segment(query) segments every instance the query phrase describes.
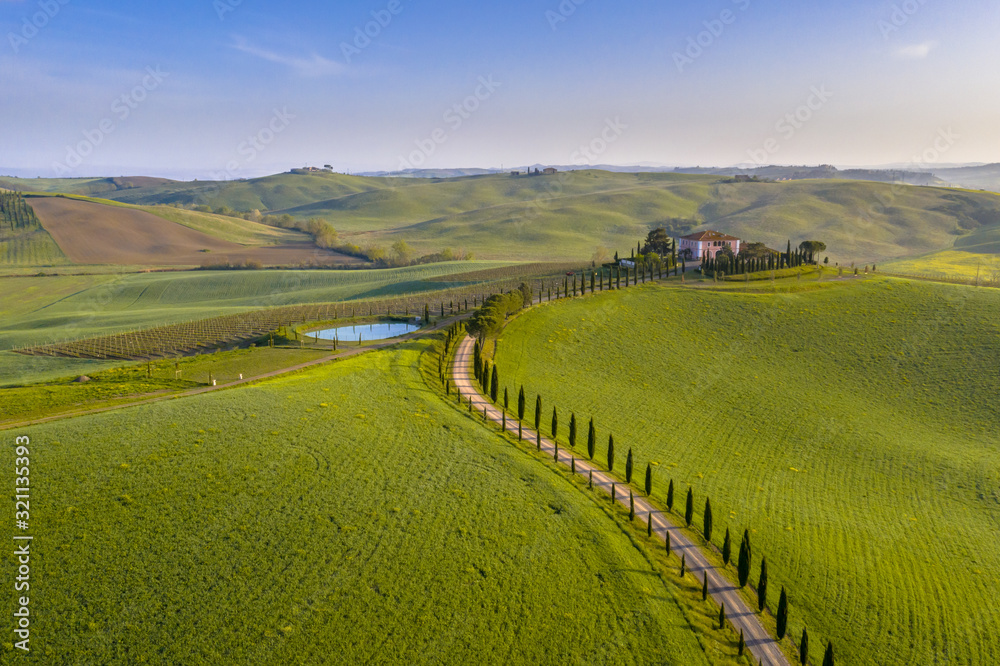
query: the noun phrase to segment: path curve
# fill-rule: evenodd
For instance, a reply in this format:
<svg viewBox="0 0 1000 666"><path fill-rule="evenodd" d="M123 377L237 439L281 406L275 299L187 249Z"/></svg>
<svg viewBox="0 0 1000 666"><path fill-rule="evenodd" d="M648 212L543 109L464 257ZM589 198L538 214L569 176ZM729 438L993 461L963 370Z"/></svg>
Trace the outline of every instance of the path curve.
<svg viewBox="0 0 1000 666"><path fill-rule="evenodd" d="M775 640L762 625L757 616L747 605L733 584L711 565L703 553L664 512L651 506L645 498L634 495L636 519L644 523L652 512L653 532L663 543L669 531L672 552L685 554L688 570L699 577L707 571L709 593L717 605L725 603L727 621L738 631L743 631L747 647L758 661L769 666L791 666ZM474 339L467 336L457 347L452 374L453 381L465 406L472 399L473 410L481 415L485 409L487 419L501 424L502 412L476 389L471 373ZM558 462L569 469L573 458L577 474L587 479L593 471L593 484L609 493L611 485L626 486L620 479L614 478L584 458L576 458L573 452L560 447ZM553 441L541 437L541 450L555 458ZM523 438L531 443L538 440L534 430L523 426ZM618 502L629 509L627 493L622 492ZM508 426L516 427L516 418L508 418Z"/></svg>

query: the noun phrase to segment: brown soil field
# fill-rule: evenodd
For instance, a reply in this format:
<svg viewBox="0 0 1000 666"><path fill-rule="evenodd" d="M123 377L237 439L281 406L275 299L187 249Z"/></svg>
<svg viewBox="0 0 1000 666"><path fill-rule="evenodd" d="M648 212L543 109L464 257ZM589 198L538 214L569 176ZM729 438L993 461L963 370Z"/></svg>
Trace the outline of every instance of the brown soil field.
<svg viewBox="0 0 1000 666"><path fill-rule="evenodd" d="M288 266L304 264L359 264L359 259L303 243L260 247L248 247L214 237L142 211L58 197L31 198L30 204L45 228L70 260L79 264L110 264L156 266L199 266L254 261L266 266Z"/></svg>

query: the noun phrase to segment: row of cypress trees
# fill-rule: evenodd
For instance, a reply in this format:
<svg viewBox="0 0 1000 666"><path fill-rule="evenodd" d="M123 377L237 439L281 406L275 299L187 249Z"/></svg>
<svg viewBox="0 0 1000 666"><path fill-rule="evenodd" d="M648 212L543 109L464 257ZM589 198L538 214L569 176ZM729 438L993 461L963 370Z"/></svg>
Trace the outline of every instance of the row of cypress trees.
<svg viewBox="0 0 1000 666"><path fill-rule="evenodd" d="M27 203L22 195L18 192L0 191L0 228L6 226L12 230L40 226L40 223L34 211Z"/></svg>

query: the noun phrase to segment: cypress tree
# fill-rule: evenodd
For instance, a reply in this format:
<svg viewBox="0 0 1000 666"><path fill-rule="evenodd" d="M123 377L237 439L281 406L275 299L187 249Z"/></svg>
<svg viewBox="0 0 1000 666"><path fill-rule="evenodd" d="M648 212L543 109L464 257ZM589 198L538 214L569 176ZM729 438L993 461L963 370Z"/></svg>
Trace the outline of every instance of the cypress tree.
<svg viewBox="0 0 1000 666"><path fill-rule="evenodd" d="M680 570L680 577L683 578L686 572L686 554L682 554L682 560Z"/></svg>
<svg viewBox="0 0 1000 666"><path fill-rule="evenodd" d="M708 592L708 585L707 570L704 574L704 579L702 591L702 600L707 602Z"/></svg>
<svg viewBox="0 0 1000 666"><path fill-rule="evenodd" d="M633 473L633 457L632 450L631 447L628 451L626 462L626 481L630 484L632 479Z"/></svg>
<svg viewBox="0 0 1000 666"><path fill-rule="evenodd" d="M633 493L631 487L629 490L629 501L630 507L629 518L630 522L634 521L635 515L635 510Z"/></svg>
<svg viewBox="0 0 1000 666"><path fill-rule="evenodd" d="M667 498L667 503L668 511L672 511L674 502L674 483L672 478L669 482Z"/></svg>
<svg viewBox="0 0 1000 666"><path fill-rule="evenodd" d="M670 534L669 530L665 530L665 546L667 555L669 556L671 552L671 543Z"/></svg>
<svg viewBox="0 0 1000 666"><path fill-rule="evenodd" d="M808 659L808 653L809 649L808 640L808 633L806 628L803 628L802 636L799 649L799 658L801 666L806 666Z"/></svg>
<svg viewBox="0 0 1000 666"><path fill-rule="evenodd" d="M726 615L725 614L725 608L724 603L720 605L719 622L719 631L725 628Z"/></svg>
<svg viewBox="0 0 1000 666"><path fill-rule="evenodd" d="M551 424L551 431L553 440L555 441L558 435L558 419L557 410L554 406L553 408Z"/></svg>
<svg viewBox="0 0 1000 666"><path fill-rule="evenodd" d="M693 492L690 486L687 494L685 514L685 518L686 526L689 528L693 520Z"/></svg>
<svg viewBox="0 0 1000 666"><path fill-rule="evenodd" d="M481 380L480 382L483 392L487 394L489 393L490 385L490 363L488 359L484 359L483 364L483 368Z"/></svg>
<svg viewBox="0 0 1000 666"><path fill-rule="evenodd" d="M569 443L571 448L575 449L577 430L577 425L575 415L575 413L571 413L571 417L569 429Z"/></svg>
<svg viewBox="0 0 1000 666"><path fill-rule="evenodd" d="M506 386L504 389L504 409L505 411L509 410L509 405L508 390Z"/></svg>
<svg viewBox="0 0 1000 666"><path fill-rule="evenodd" d="M595 454L596 440L596 432L593 419L591 417L589 425L587 448L589 459L592 460Z"/></svg>
<svg viewBox="0 0 1000 666"><path fill-rule="evenodd" d="M496 404L498 397L499 384L498 381L498 373L496 368L496 364L494 364L492 369L492 373L490 385L490 395L492 403Z"/></svg>
<svg viewBox="0 0 1000 666"><path fill-rule="evenodd" d="M758 603L758 607L759 611L763 611L766 605L768 577L767 572L766 557L762 559L759 582L757 587Z"/></svg>
<svg viewBox="0 0 1000 666"><path fill-rule="evenodd" d="M782 587L780 595L776 618L776 631L778 640L781 640L785 637L787 629L788 611L788 603L785 589Z"/></svg>
<svg viewBox="0 0 1000 666"><path fill-rule="evenodd" d="M652 467L648 462L645 477L645 482L644 487L645 493L647 497L651 496L652 486Z"/></svg>
<svg viewBox="0 0 1000 666"><path fill-rule="evenodd" d="M728 527L727 527L722 550L722 555L725 567L729 565L731 558L731 542L730 531Z"/></svg>
<svg viewBox="0 0 1000 666"><path fill-rule="evenodd" d="M752 559L752 555L749 538L749 533L746 529L741 544L738 563L738 577L740 589L745 587L748 581Z"/></svg>
<svg viewBox="0 0 1000 666"><path fill-rule="evenodd" d="M524 419L526 403L524 390L522 385L519 391L517 410L518 420L521 421Z"/></svg>
<svg viewBox="0 0 1000 666"><path fill-rule="evenodd" d="M590 286L590 290L591 294L593 294L595 290L596 273L592 271L591 275Z"/></svg>
<svg viewBox="0 0 1000 666"><path fill-rule="evenodd" d="M713 522L712 512L709 498L706 498L703 521L704 533L705 539L709 542L711 541Z"/></svg>
<svg viewBox="0 0 1000 666"><path fill-rule="evenodd" d="M828 642L823 661L823 666L834 666L834 653L833 649L832 642Z"/></svg>
<svg viewBox="0 0 1000 666"><path fill-rule="evenodd" d="M609 471L613 471L614 467L614 455L615 457L613 435L609 435L609 439L607 453L607 457L608 467Z"/></svg>
<svg viewBox="0 0 1000 666"><path fill-rule="evenodd" d="M745 649L746 645L742 628L740 632L740 637L738 645L738 656L743 656Z"/></svg>
<svg viewBox="0 0 1000 666"><path fill-rule="evenodd" d="M652 510L647 515L647 537L652 537Z"/></svg>
<svg viewBox="0 0 1000 666"><path fill-rule="evenodd" d="M534 420L534 428L536 432L540 432L540 423L541 415L542 403L540 395L536 395L536 402Z"/></svg>

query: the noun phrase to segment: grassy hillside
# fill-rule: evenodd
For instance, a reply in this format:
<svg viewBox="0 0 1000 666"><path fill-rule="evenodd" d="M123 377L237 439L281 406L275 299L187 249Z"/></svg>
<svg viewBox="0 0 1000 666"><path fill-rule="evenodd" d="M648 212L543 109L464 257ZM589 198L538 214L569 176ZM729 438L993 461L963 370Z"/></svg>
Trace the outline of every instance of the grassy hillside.
<svg viewBox="0 0 1000 666"><path fill-rule="evenodd" d="M296 219L325 218L340 232L343 240L360 245L388 245L403 239L421 253L437 252L445 247L463 248L485 258L537 260L588 260L599 245L626 253L651 227L666 226L678 235L699 228L713 228L776 247L809 239L826 241L831 261L868 263L944 250L980 231L1000 228L1000 198L988 193L840 179L763 183L725 183L720 176L667 173L632 174L590 170L535 177L513 177L507 174L435 179L353 177L336 174L287 173L263 178L223 183L164 183L112 192L104 196L136 204L197 204L293 215Z"/></svg>
<svg viewBox="0 0 1000 666"><path fill-rule="evenodd" d="M441 280L449 275L503 266L503 262L473 262L433 264L397 269L356 271L207 271L87 276L0 278L0 311L5 315L0 321L0 349L9 349L15 345L40 344L66 339L77 339L120 330L142 328L282 305L367 299L445 289L480 280L468 280L460 275L460 283Z"/></svg>
<svg viewBox="0 0 1000 666"><path fill-rule="evenodd" d="M793 636L807 623L813 641L835 640L839 659L851 663L997 663L1000 613L969 600L988 598L1000 584L1000 555L994 541L1000 522L1000 408L1000 322L1000 291L891 280L873 280L794 294L756 295L655 286L544 305L511 322L499 343L499 377L514 390L523 383L529 398L541 392L546 412L555 404L565 420L572 409L581 418L596 417L602 462L608 433L613 431L620 456L631 446L641 467L647 460L660 463L654 495L663 503L669 477L683 494L690 485L695 491L696 525L706 496L712 497L717 547L726 529L751 529L757 557L767 556L771 589L789 588Z"/></svg>
<svg viewBox="0 0 1000 666"><path fill-rule="evenodd" d="M46 266L67 264L68 260L52 237L42 226L34 211L23 197L10 193L0 192L0 265L17 266Z"/></svg>
<svg viewBox="0 0 1000 666"><path fill-rule="evenodd" d="M276 228L256 222L233 217L211 214L160 205L140 207L145 211L169 221L174 222L214 237L248 246L263 246L293 243L312 243L311 237L307 234L294 230Z"/></svg>
<svg viewBox="0 0 1000 666"><path fill-rule="evenodd" d="M36 602L34 629L46 639L39 648L46 663L486 663L734 663L735 646L709 629L693 593L656 573L640 540L631 540L601 504L428 392L417 370L419 343L254 387L30 428L17 433L30 437L33 470L44 470L33 483L33 500L61 510L32 514L34 530L45 535L47 550L32 571L46 586ZM9 570L14 560L7 550L0 559Z"/></svg>

